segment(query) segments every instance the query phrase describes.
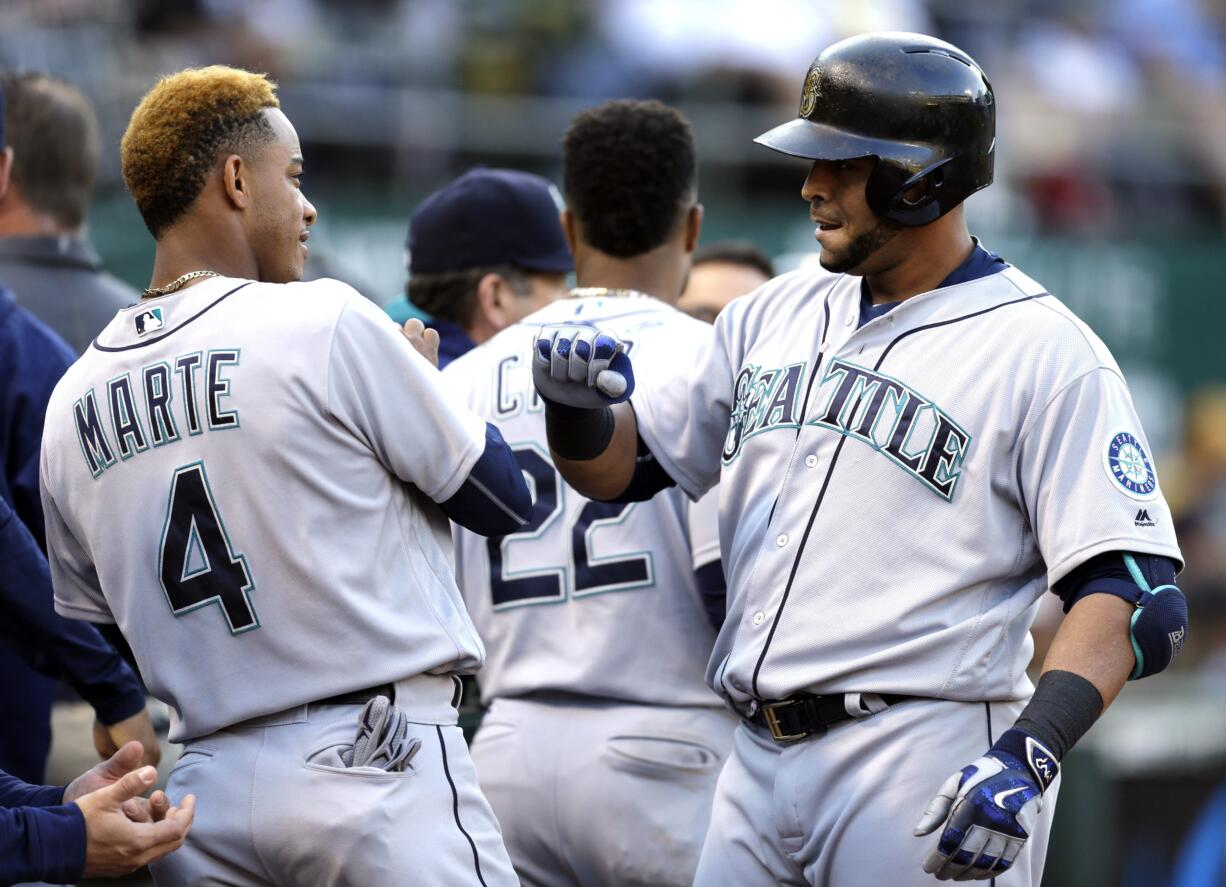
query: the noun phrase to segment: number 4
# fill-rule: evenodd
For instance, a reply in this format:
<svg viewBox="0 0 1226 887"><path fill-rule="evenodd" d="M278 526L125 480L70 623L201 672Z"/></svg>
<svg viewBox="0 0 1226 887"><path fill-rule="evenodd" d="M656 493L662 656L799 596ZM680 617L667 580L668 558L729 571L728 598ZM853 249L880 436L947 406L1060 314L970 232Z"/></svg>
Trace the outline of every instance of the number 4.
<svg viewBox="0 0 1226 887"><path fill-rule="evenodd" d="M160 548L159 569L161 583L174 615L178 617L214 603L220 604L232 635L261 627L248 596L254 588L244 555L234 553L214 501L203 463L199 461L176 469L170 493L167 515Z"/></svg>

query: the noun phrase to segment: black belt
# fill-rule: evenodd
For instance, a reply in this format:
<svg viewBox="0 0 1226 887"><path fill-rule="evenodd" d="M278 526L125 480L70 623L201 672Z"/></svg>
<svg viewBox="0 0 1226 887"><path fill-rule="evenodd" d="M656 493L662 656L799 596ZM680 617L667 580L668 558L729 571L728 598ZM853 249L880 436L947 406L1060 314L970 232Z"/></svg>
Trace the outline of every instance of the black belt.
<svg viewBox="0 0 1226 887"><path fill-rule="evenodd" d="M349 692L316 701L313 705L365 705L369 700L378 696L386 696L390 701L395 702L395 689L391 683Z"/></svg>
<svg viewBox="0 0 1226 887"><path fill-rule="evenodd" d="M847 694L821 696L805 693L799 693L782 700L766 701L751 703L749 721L768 730L777 742L788 743L824 734L830 727L845 721L868 716L872 710L861 707L863 714L857 715L847 711ZM886 707L918 697L909 695L884 694L859 694L880 699Z"/></svg>

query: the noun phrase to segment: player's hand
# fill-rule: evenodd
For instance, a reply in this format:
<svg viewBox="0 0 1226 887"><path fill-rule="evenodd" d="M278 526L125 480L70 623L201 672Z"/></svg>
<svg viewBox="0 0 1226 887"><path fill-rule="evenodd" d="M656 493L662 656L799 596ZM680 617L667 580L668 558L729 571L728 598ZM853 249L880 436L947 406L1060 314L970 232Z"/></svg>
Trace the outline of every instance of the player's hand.
<svg viewBox="0 0 1226 887"><path fill-rule="evenodd" d="M1009 869L1035 826L1041 809L1043 793L1058 775L1059 766L1054 756L1033 738L1015 729L1006 732L987 754L948 778L928 806L914 830L916 836L928 835L943 825L938 843L923 862L924 870L942 880L981 880L998 876Z"/></svg>
<svg viewBox="0 0 1226 887"><path fill-rule="evenodd" d="M550 401L580 408L598 408L627 401L633 392L634 382L632 367L623 342L614 334L586 326L557 324L543 326L537 333L533 350L533 381L540 394Z"/></svg>
<svg viewBox="0 0 1226 887"><path fill-rule="evenodd" d="M86 828L86 860L84 873L86 877L110 877L126 874L177 849L183 842L194 818L195 796L187 795L179 807L169 807L159 821L134 821L127 812L129 805L140 798L156 780L156 770L151 767L143 767L126 774L111 784L76 798L75 802L84 816Z"/></svg>
<svg viewBox="0 0 1226 887"><path fill-rule="evenodd" d="M401 330L403 335L418 352L437 368L439 359L439 336L436 330L425 328L423 322L417 318L411 318L406 321Z"/></svg>
<svg viewBox="0 0 1226 887"><path fill-rule="evenodd" d="M141 766L143 751L141 744L135 740L126 743L109 758L84 773L66 787L63 797L63 803L70 803L85 795L113 784L129 773ZM158 822L165 818L170 808L169 801L165 793L158 790L148 799L137 797L125 801L122 806L123 811L133 822Z"/></svg>
<svg viewBox="0 0 1226 887"><path fill-rule="evenodd" d="M105 760L113 755L125 744L133 740L140 742L143 748L142 763L157 767L161 757L161 750L147 709L143 709L135 715L111 725L105 725L96 719L93 728L94 744L100 758Z"/></svg>

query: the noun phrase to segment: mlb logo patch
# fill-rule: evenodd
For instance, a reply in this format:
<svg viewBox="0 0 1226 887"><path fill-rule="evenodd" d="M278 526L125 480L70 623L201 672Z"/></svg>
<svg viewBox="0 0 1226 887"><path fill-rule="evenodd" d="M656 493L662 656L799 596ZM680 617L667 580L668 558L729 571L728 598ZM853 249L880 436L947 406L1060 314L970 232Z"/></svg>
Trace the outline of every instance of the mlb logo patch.
<svg viewBox="0 0 1226 887"><path fill-rule="evenodd" d="M144 310L137 314L135 318L136 333L139 337L161 329L165 326L163 308L159 306Z"/></svg>

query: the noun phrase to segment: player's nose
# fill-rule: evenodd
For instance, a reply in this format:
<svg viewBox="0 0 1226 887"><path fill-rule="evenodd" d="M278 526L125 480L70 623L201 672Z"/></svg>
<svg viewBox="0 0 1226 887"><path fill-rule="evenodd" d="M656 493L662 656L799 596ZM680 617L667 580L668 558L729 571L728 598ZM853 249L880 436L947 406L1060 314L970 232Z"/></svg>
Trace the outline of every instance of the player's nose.
<svg viewBox="0 0 1226 887"><path fill-rule="evenodd" d="M801 194L802 198L809 202L829 199L831 192L831 164L819 160L814 162L802 187Z"/></svg>
<svg viewBox="0 0 1226 887"><path fill-rule="evenodd" d="M317 210L310 201L303 197L303 217L305 225L309 227L313 225L317 219Z"/></svg>

